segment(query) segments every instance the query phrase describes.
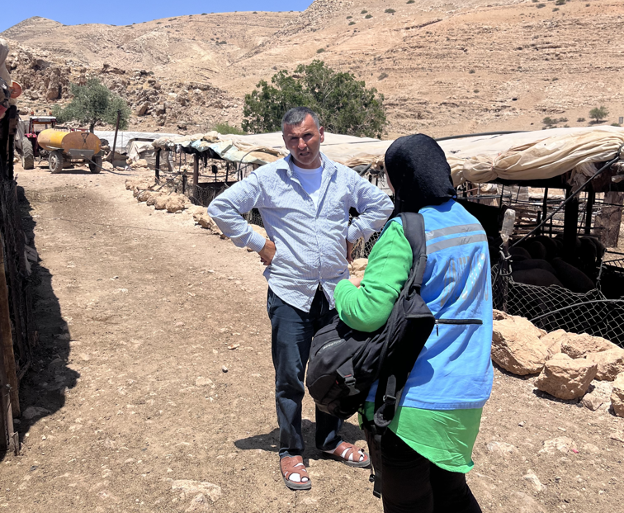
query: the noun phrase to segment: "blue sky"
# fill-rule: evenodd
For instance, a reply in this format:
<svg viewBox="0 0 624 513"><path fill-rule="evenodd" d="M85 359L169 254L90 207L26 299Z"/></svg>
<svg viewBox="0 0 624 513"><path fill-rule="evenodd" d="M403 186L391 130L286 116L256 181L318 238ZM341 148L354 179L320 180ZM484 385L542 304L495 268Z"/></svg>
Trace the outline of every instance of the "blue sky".
<svg viewBox="0 0 624 513"><path fill-rule="evenodd" d="M151 1L139 0L111 0L107 1L97 0L70 1L66 0L41 2L42 1L1 0L4 5L0 10L0 32L32 16L38 16L51 19L67 25L90 23L98 23L124 25L180 15L196 14L216 12L251 11L303 11L311 4L313 0L254 0L205 1L189 0L175 1L155 0Z"/></svg>

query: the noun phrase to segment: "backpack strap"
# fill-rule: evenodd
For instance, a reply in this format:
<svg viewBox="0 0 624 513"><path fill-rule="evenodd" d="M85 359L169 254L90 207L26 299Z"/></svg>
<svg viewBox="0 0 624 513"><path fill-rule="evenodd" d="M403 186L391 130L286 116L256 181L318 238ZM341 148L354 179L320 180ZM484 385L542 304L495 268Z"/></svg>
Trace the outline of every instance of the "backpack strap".
<svg viewBox="0 0 624 513"><path fill-rule="evenodd" d="M400 214L402 223L404 234L410 244L413 255L412 267L410 273L416 271L412 285L420 289L426 265L427 256L426 251L426 241L424 219L421 213L408 212L404 212Z"/></svg>
<svg viewBox="0 0 624 513"><path fill-rule="evenodd" d="M419 294L421 287L427 259L426 250L426 241L424 219L420 213L404 212L400 216L404 234L411 246L413 255L412 264L407 281L404 285L400 295L406 295ZM375 430L380 437L395 416L397 406L400 401L404 385L397 389L397 377L393 374L385 374L385 387L381 406L375 410L374 419ZM382 366L386 356L388 340L386 340L386 345L381 356ZM379 384L381 388L384 374L381 374ZM389 333L393 333L395 327L390 327ZM391 319L395 316L391 315Z"/></svg>

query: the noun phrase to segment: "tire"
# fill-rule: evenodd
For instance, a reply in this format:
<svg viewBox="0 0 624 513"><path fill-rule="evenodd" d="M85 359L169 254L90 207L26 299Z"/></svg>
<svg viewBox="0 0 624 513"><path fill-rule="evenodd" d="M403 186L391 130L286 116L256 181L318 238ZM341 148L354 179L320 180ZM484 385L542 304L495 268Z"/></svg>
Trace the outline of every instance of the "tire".
<svg viewBox="0 0 624 513"><path fill-rule="evenodd" d="M63 167L63 161L64 161L63 157L62 150L55 150L50 153L49 158L49 166L50 170L53 174L62 171Z"/></svg>
<svg viewBox="0 0 624 513"><path fill-rule="evenodd" d="M27 170L34 168L34 156L33 147L31 141L24 137L21 143L22 148L21 161L23 169Z"/></svg>
<svg viewBox="0 0 624 513"><path fill-rule="evenodd" d="M91 172L91 173L96 174L101 172L102 166L102 157L100 156L94 156L89 163L89 168Z"/></svg>

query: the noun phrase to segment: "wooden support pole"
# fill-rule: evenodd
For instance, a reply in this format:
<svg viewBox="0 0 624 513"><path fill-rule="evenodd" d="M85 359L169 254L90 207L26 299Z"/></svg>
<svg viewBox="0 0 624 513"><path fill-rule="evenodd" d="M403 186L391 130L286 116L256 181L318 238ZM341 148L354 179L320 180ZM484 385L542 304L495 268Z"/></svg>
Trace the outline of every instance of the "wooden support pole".
<svg viewBox="0 0 624 513"><path fill-rule="evenodd" d="M193 196L198 202L199 200L199 154L195 154L194 157L193 181Z"/></svg>
<svg viewBox="0 0 624 513"><path fill-rule="evenodd" d="M594 232L607 247L616 248L618 244L619 235L622 218L622 206L624 202L624 193L620 192L605 192L604 202L609 205L602 206L601 213L596 219L595 228Z"/></svg>
<svg viewBox="0 0 624 513"><path fill-rule="evenodd" d="M20 416L19 395L19 383L17 377L15 359L13 347L13 340L10 316L8 290L5 269L5 261L3 247L2 235L0 233L0 348L2 352L4 361L4 370L7 382L6 385L10 386L10 398L12 414L15 418Z"/></svg>
<svg viewBox="0 0 624 513"><path fill-rule="evenodd" d="M588 192L588 195L586 205L586 212L584 230L584 235L591 235L592 218L593 214L593 209L595 202L595 192L592 187Z"/></svg>
<svg viewBox="0 0 624 513"><path fill-rule="evenodd" d="M155 162L155 179L156 183L159 183L160 177L160 166L161 154L161 150L159 147L156 151Z"/></svg>
<svg viewBox="0 0 624 513"><path fill-rule="evenodd" d="M564 260L568 261L572 261L576 254L576 243L578 227L578 219L579 205L578 196L574 196L564 207L564 235L563 239L564 249ZM566 196L569 197L572 191L568 189Z"/></svg>

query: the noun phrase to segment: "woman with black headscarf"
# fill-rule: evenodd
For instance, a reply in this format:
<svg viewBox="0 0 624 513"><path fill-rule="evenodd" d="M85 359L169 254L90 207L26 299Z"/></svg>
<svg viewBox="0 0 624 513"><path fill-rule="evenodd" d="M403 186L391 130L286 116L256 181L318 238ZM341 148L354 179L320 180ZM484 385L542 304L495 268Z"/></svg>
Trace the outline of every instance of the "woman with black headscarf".
<svg viewBox="0 0 624 513"><path fill-rule="evenodd" d="M465 475L473 466L471 453L479 429L482 407L490 395L493 377L490 355L492 332L492 308L487 237L478 221L456 202L449 165L441 147L428 136L419 134L400 138L391 145L385 156L387 177L395 195L395 210L370 254L364 277L340 281L335 290L336 307L342 321L354 329L371 333L384 325L407 278L412 264L412 250L404 234L399 213L404 212L419 212L424 219L427 248L427 261L420 294L436 319L436 324L410 374L394 419L381 439L382 498L385 513L420 512L472 513L481 511L466 482ZM371 419L376 386L368 396L364 418Z"/></svg>

